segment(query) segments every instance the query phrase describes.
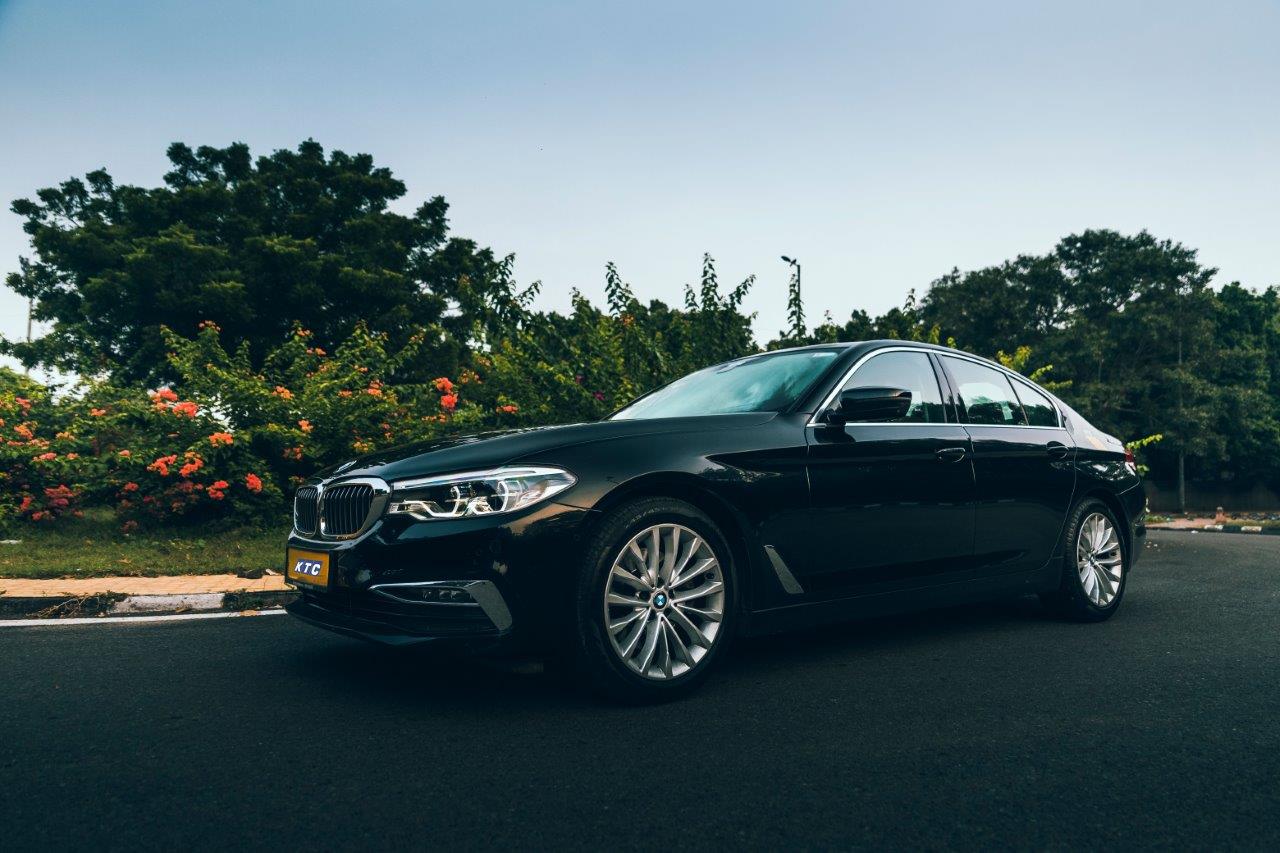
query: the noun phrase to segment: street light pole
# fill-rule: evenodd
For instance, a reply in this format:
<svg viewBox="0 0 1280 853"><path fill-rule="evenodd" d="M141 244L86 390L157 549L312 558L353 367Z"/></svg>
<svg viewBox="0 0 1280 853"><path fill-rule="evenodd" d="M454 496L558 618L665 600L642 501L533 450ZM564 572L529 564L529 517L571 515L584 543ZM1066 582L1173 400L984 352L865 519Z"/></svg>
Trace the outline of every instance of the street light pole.
<svg viewBox="0 0 1280 853"><path fill-rule="evenodd" d="M788 295L788 313L792 326L791 333L792 337L798 339L804 336L805 332L803 313L803 305L801 295L801 266L798 260L782 254L781 259L789 265L794 268L794 290Z"/></svg>
<svg viewBox="0 0 1280 853"><path fill-rule="evenodd" d="M798 260L793 259L783 254L780 258L795 269L796 287L797 295L799 295L800 287L801 266Z"/></svg>

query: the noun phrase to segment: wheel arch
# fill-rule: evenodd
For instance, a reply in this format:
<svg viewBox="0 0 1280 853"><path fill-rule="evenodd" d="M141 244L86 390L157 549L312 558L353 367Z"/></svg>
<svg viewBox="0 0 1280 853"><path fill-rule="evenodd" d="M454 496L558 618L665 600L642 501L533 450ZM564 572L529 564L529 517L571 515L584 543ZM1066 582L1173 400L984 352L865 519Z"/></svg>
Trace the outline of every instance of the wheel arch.
<svg viewBox="0 0 1280 853"><path fill-rule="evenodd" d="M718 526L728 542L737 571L737 580L742 586L739 597L740 616L746 618L751 609L753 581L763 553L757 554L758 548L749 532L749 524L729 501L694 475L677 472L657 472L638 477L617 486L597 502L592 526L600 524L614 508L634 500L652 497L670 498L686 502L703 512ZM740 627L744 627L748 619L742 618L739 622Z"/></svg>
<svg viewBox="0 0 1280 853"><path fill-rule="evenodd" d="M1098 499L1111 510L1117 522L1118 532L1122 539L1130 564L1133 560L1130 521L1122 503L1114 493L1102 488L1095 487L1088 490L1080 496L1080 501L1091 499Z"/></svg>

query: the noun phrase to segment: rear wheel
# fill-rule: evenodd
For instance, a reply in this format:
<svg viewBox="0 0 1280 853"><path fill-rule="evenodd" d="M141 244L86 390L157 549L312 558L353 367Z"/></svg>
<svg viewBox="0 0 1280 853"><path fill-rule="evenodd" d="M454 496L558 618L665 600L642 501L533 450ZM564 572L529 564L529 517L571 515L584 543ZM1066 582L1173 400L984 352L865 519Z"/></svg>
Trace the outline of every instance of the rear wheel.
<svg viewBox="0 0 1280 853"><path fill-rule="evenodd" d="M1127 571L1130 561L1126 544L1116 517L1104 503L1096 499L1086 499L1076 506L1069 521L1062 576L1058 589L1042 595L1045 604L1065 617L1080 621L1101 621L1110 617L1118 607L1123 597L1127 581Z"/></svg>
<svg viewBox="0 0 1280 853"><path fill-rule="evenodd" d="M737 585L728 542L713 521L694 506L674 499L642 499L618 508L607 517L587 549L578 584L577 651L580 665L594 687L613 698L631 702L660 701L687 693L701 683L727 643L735 612Z"/></svg>

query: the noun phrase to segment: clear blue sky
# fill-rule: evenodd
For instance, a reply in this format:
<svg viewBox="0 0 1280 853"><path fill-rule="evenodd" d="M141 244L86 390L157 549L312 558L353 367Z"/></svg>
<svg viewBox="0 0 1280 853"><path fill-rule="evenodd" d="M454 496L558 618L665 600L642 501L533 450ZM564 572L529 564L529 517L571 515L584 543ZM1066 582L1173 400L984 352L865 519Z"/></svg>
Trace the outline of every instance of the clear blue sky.
<svg viewBox="0 0 1280 853"><path fill-rule="evenodd" d="M1046 249L1066 233L1090 227L1151 231L1200 249L1202 261L1255 288L1280 282L1280 4L1270 3L733 3L83 2L0 0L0 270L13 270L27 243L6 201L103 165L120 181L158 184L169 141L222 145L241 139L261 153L313 136L327 147L369 152L409 184L406 210L434 193L448 197L455 232L516 255L519 279L544 281L543 306L565 307L572 285L600 299L605 261L614 260L641 297L677 301L707 250L717 258L723 281L760 276L749 302L762 340L784 326L785 253L802 259L809 316L886 310L952 267L971 268ZM9 291L0 292L0 333L22 334L26 307Z"/></svg>

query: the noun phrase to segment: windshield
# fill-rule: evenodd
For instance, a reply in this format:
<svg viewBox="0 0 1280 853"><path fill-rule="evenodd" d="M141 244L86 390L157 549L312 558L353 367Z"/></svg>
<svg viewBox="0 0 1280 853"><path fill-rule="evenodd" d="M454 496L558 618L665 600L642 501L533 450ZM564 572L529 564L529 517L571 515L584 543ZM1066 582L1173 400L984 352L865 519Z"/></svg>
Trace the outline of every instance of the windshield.
<svg viewBox="0 0 1280 853"><path fill-rule="evenodd" d="M802 350L756 356L711 367L688 375L640 399L613 415L611 419L647 419L735 413L780 411L794 404L835 360L839 350Z"/></svg>

